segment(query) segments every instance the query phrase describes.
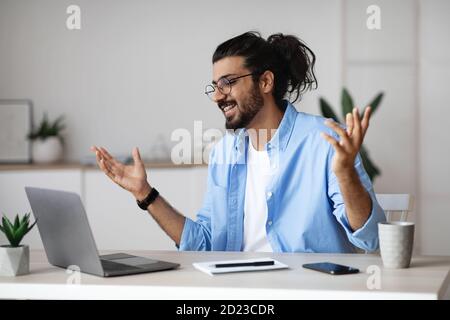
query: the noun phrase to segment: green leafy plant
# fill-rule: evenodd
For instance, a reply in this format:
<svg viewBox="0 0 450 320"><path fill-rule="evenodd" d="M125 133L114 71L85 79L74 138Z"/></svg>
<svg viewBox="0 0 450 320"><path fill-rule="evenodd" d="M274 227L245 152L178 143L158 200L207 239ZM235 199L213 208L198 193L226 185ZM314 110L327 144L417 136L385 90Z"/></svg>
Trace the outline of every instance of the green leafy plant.
<svg viewBox="0 0 450 320"><path fill-rule="evenodd" d="M48 118L47 113L44 113L44 116L37 129L30 132L28 136L29 140L41 139L43 140L49 137L56 136L62 139L61 134L62 130L66 127L63 123L63 116L58 117L54 122L49 121Z"/></svg>
<svg viewBox="0 0 450 320"><path fill-rule="evenodd" d="M364 167L372 182L373 182L375 178L381 174L380 170L373 162L369 156L369 152L363 144L360 150L360 154ZM344 120L347 113L351 113L354 106L353 100L346 88L343 88L341 98L342 113ZM331 118L337 122L345 124L345 121L341 122L340 120L333 110L329 103L322 97L320 99L320 108L323 116L327 118ZM380 91L375 97L368 105L371 106L371 116L375 112L383 99L384 93ZM361 117L361 111L360 114Z"/></svg>
<svg viewBox="0 0 450 320"><path fill-rule="evenodd" d="M0 230L5 234L9 242L11 247L19 247L22 240L25 235L33 228L36 223L36 221L30 226L29 217L30 219L30 213L26 213L21 219L17 214L13 223L4 215L1 222L0 226Z"/></svg>

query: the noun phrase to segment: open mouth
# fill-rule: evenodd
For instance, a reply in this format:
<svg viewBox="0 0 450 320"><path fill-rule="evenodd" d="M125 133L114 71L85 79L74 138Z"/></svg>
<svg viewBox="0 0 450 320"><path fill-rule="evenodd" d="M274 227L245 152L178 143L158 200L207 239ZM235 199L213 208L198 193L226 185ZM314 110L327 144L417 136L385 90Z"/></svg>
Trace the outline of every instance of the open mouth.
<svg viewBox="0 0 450 320"><path fill-rule="evenodd" d="M228 115L232 109L233 109L238 105L234 102L227 102L220 104L219 107L225 114L226 115Z"/></svg>

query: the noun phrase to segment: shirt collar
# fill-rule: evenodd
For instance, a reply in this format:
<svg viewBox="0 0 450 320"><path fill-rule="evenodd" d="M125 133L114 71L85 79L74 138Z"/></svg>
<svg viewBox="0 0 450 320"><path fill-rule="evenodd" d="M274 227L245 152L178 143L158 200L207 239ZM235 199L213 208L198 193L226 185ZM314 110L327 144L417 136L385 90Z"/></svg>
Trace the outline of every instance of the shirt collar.
<svg viewBox="0 0 450 320"><path fill-rule="evenodd" d="M298 112L295 108L290 102L286 101L287 104L285 112L279 126L271 140L267 144L267 148L279 149L282 151L284 151L289 141L294 125L296 117ZM235 150L242 154L245 149L245 144L248 139L248 136L245 129L240 129L236 136L235 145Z"/></svg>

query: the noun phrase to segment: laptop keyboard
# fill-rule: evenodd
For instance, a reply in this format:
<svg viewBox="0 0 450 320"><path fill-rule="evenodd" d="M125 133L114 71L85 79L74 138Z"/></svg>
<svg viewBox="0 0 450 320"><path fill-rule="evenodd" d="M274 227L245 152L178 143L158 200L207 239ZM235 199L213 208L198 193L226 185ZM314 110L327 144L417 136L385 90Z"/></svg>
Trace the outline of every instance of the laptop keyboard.
<svg viewBox="0 0 450 320"><path fill-rule="evenodd" d="M104 270L107 271L120 271L135 270L139 270L142 269L134 266L119 263L107 260L101 260L102 265Z"/></svg>

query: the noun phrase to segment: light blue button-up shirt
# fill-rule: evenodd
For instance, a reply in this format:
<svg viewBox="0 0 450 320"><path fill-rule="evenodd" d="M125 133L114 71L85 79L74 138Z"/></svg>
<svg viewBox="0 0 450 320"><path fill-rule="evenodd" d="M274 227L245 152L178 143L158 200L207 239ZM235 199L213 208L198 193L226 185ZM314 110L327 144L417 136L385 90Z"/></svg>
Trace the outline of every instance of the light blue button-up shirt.
<svg viewBox="0 0 450 320"><path fill-rule="evenodd" d="M268 240L274 252L331 252L342 253L355 252L355 246L367 251L372 251L378 249L378 222L385 221L385 214L376 199L371 182L363 167L359 154L355 161L355 168L363 185L370 195L372 202L372 208L369 218L360 229L353 231L349 224L342 195L339 188L337 179L331 168L334 151L333 147L321 137L320 132L325 132L338 139L338 135L324 124L324 118L296 111L292 104L288 103L282 120L275 134L266 146L274 176L267 188L266 193L268 216L265 226ZM207 189L203 204L197 215L196 221L186 218L179 247L180 250L196 250L241 251L243 247L244 203L247 169L246 162L249 137L245 129L236 134L228 134L216 144L211 153L208 171Z"/></svg>

